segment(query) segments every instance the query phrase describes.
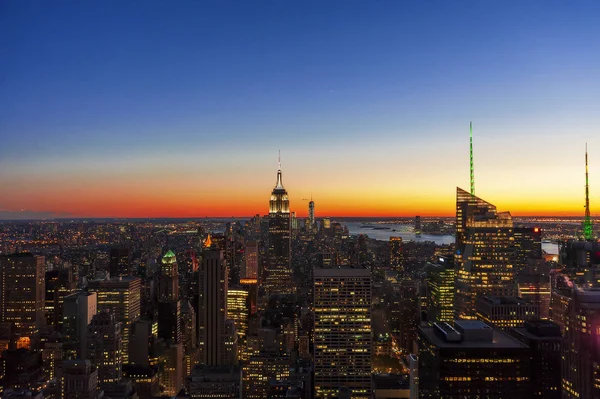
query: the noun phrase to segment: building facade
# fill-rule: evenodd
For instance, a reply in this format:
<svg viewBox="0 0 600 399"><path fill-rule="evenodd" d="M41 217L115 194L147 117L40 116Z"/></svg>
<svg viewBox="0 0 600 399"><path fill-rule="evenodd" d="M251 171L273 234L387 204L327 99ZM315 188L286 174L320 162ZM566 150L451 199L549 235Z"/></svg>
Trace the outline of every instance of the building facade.
<svg viewBox="0 0 600 399"><path fill-rule="evenodd" d="M314 370L315 398L326 398L338 396L342 390L350 390L352 398L369 398L371 394L371 278L369 270L362 268L322 268L314 270L314 309L315 315L314 338Z"/></svg>

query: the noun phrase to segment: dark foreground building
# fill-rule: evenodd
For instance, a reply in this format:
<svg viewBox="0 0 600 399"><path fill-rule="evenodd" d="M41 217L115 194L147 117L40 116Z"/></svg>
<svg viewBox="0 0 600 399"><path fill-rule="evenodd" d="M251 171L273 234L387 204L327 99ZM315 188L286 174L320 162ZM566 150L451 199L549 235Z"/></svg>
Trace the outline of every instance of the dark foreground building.
<svg viewBox="0 0 600 399"><path fill-rule="evenodd" d="M453 325L446 323L436 323L432 326L420 327L418 335L418 364L419 398L463 399L468 398L502 398L521 399L530 398L529 368L530 360L528 347L514 338L479 321L456 320Z"/></svg>

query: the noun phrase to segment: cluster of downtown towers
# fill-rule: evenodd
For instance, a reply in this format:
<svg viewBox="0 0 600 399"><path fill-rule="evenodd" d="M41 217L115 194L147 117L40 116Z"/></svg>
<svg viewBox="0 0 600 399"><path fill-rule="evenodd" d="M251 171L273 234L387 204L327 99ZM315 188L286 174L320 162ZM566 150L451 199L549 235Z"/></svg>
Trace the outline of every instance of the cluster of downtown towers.
<svg viewBox="0 0 600 399"><path fill-rule="evenodd" d="M25 253L0 256L0 333L2 396L28 395L40 398L241 398L368 398L391 397L429 398L600 398L600 292L594 289L600 279L600 246L592 240L574 240L564 243L562 264L551 264L543 260L539 227L516 227L510 214L497 212L495 206L462 189L457 189L455 246L429 261L425 275L418 281L403 272L401 239L390 240L390 257L395 274L385 281L409 306L400 306L403 342L396 355L406 367L406 384L390 384L374 376L372 357L376 343L372 332L373 270L341 260L334 253L322 254L318 265L311 271L310 306L299 306L291 262L293 232L298 229L279 170L270 199L268 216L254 218L246 225L264 239L245 242L243 268L237 272L236 287L229 286L230 272L221 243L209 236L201 238L202 252L193 265L194 276L181 291L177 258L171 250L162 255L158 268L150 275L133 277L126 258L117 250L111 254L110 275L76 288L71 278L58 273L49 281L44 257ZM309 237L317 231L313 201L305 225ZM333 229L328 220L321 229Z"/></svg>

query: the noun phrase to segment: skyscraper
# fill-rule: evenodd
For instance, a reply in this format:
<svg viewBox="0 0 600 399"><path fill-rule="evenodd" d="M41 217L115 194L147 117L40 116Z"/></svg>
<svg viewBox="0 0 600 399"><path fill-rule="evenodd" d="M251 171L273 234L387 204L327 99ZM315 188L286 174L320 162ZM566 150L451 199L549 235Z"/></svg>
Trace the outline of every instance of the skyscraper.
<svg viewBox="0 0 600 399"><path fill-rule="evenodd" d="M510 333L521 342L528 346L530 350L531 365L530 372L531 398L550 399L557 399L561 398L561 344L562 338L560 327L551 321L543 320L527 321L522 328L514 328Z"/></svg>
<svg viewBox="0 0 600 399"><path fill-rule="evenodd" d="M371 276L369 270L362 268L316 268L314 272L314 311L315 315L314 340L314 364L315 398L324 398L337 397L343 389L350 390L352 398L370 398L371 392Z"/></svg>
<svg viewBox="0 0 600 399"><path fill-rule="evenodd" d="M245 243L245 253L244 251L245 259L245 269L243 274L242 272L242 279L258 279L258 270L259 258L258 260L259 252L259 248L258 241L252 240Z"/></svg>
<svg viewBox="0 0 600 399"><path fill-rule="evenodd" d="M563 398L593 398L600 397L600 386L598 382L600 374L600 329L598 321L600 320L600 288L582 288L574 286L571 291L571 300L567 303L566 325L562 348L562 386Z"/></svg>
<svg viewBox="0 0 600 399"><path fill-rule="evenodd" d="M523 327L526 321L535 320L539 319L539 306L528 302L522 298L516 297L479 296L476 301L477 318L482 321L491 326L507 331L511 328L518 328Z"/></svg>
<svg viewBox="0 0 600 399"><path fill-rule="evenodd" d="M512 218L509 212L498 213L495 206L457 187L455 266L457 273L456 295L455 299L456 317L464 319L475 319L475 301L477 297L482 295L505 296L517 296L517 290L513 265L514 255L514 227Z"/></svg>
<svg viewBox="0 0 600 399"><path fill-rule="evenodd" d="M311 194L311 199L309 203L308 216L308 230L310 231L314 231L315 223L315 205Z"/></svg>
<svg viewBox="0 0 600 399"><path fill-rule="evenodd" d="M97 307L99 312L107 310L114 313L116 321L121 323L122 329L122 357L125 364L129 362L129 348L130 326L140 318L141 294L141 279L132 277L120 277L107 280L99 280L91 281L88 285L89 292L97 292Z"/></svg>
<svg viewBox="0 0 600 399"><path fill-rule="evenodd" d="M131 267L131 254L128 248L124 247L115 247L110 250L109 259L109 269L110 277L114 278L121 277L130 277L132 272Z"/></svg>
<svg viewBox="0 0 600 399"><path fill-rule="evenodd" d="M240 352L244 350L244 344L248 330L249 312L248 290L238 287L229 287L227 294L227 318L235 323L236 330L238 338L238 344Z"/></svg>
<svg viewBox="0 0 600 399"><path fill-rule="evenodd" d="M226 349L225 344L226 335L225 326L227 311L227 291L228 271L225 262L223 252L214 248L209 248L204 251L199 271L199 304L198 308L199 330L200 362L205 365L209 366L222 365L224 362Z"/></svg>
<svg viewBox="0 0 600 399"><path fill-rule="evenodd" d="M30 348L32 342L36 339L41 327L45 326L45 259L41 256L35 256L28 253L21 253L12 255L0 256L0 323L11 323L16 340L17 347Z"/></svg>
<svg viewBox="0 0 600 399"><path fill-rule="evenodd" d="M179 291L178 266L175 254L170 250L162 257L161 264L159 282L159 301L177 301L179 298Z"/></svg>
<svg viewBox="0 0 600 399"><path fill-rule="evenodd" d="M420 289L419 280L401 280L397 287L398 292L393 305L390 306L390 326L393 333L397 336L398 344L404 354L414 353L413 351L419 323L420 311L420 305L419 301Z"/></svg>
<svg viewBox="0 0 600 399"><path fill-rule="evenodd" d="M62 334L64 339L65 359L87 358L87 328L93 317L97 312L97 293L94 292L78 291L64 298L63 313Z"/></svg>
<svg viewBox="0 0 600 399"><path fill-rule="evenodd" d="M589 181L588 176L589 172L588 167L588 161L587 144L586 142L585 162L586 166L585 177L586 186L585 184L585 214L583 224L583 240L590 241L594 239L593 224L590 213L589 198Z"/></svg>
<svg viewBox="0 0 600 399"><path fill-rule="evenodd" d="M495 330L480 321L472 320L456 320L453 325L449 323L436 323L432 326L420 327L418 335L418 382L419 398L503 398L526 399L530 398L529 370L530 362L528 347L502 331Z"/></svg>
<svg viewBox="0 0 600 399"><path fill-rule="evenodd" d="M428 263L427 268L427 304L428 306L427 315L429 322L451 322L454 318L455 273L454 266L452 259L440 257L436 263Z"/></svg>
<svg viewBox="0 0 600 399"><path fill-rule="evenodd" d="M98 387L98 370L93 366L89 360L71 360L63 363L63 370L61 380L61 399L96 399L104 396L102 391Z"/></svg>
<svg viewBox="0 0 600 399"><path fill-rule="evenodd" d="M389 241L390 251L390 264L391 268L401 274L403 273L404 269L403 242L401 237L390 237Z"/></svg>
<svg viewBox="0 0 600 399"><path fill-rule="evenodd" d="M70 267L52 270L45 273L45 308L46 324L51 327L56 331L60 331L62 323L64 298L75 290L76 285Z"/></svg>
<svg viewBox="0 0 600 399"><path fill-rule="evenodd" d="M292 293L293 289L291 275L291 235L289 199L288 194L282 184L282 178L281 165L279 164L276 185L271 194L269 206L268 257L267 268L263 282L263 286L267 297L271 294L281 294Z"/></svg>
<svg viewBox="0 0 600 399"><path fill-rule="evenodd" d="M93 317L87 331L88 331L87 337L88 351L87 357L98 370L98 379L100 384L110 384L120 382L122 375L122 362L121 343L122 339L121 332L121 323L117 322L113 313L105 310L98 313Z"/></svg>
<svg viewBox="0 0 600 399"><path fill-rule="evenodd" d="M518 276L527 267L528 263L535 259L541 259L542 257L541 241L542 229L538 227L527 227L519 226L514 229L515 261L515 272Z"/></svg>

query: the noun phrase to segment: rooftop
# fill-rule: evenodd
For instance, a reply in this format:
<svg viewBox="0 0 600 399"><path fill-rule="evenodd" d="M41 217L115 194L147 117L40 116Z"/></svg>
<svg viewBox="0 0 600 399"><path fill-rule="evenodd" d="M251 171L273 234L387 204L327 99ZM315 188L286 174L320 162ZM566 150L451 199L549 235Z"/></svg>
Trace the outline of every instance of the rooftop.
<svg viewBox="0 0 600 399"><path fill-rule="evenodd" d="M443 335L439 333L439 329L433 326L420 327L420 331L429 341L439 348L488 348L499 349L503 348L512 349L526 348L527 347L516 339L501 331L493 329L485 323L475 320L457 320L454 324L454 328L455 332L449 335L450 339L446 339ZM460 339L456 339L456 333L460 333ZM447 323L438 323L441 325Z"/></svg>

